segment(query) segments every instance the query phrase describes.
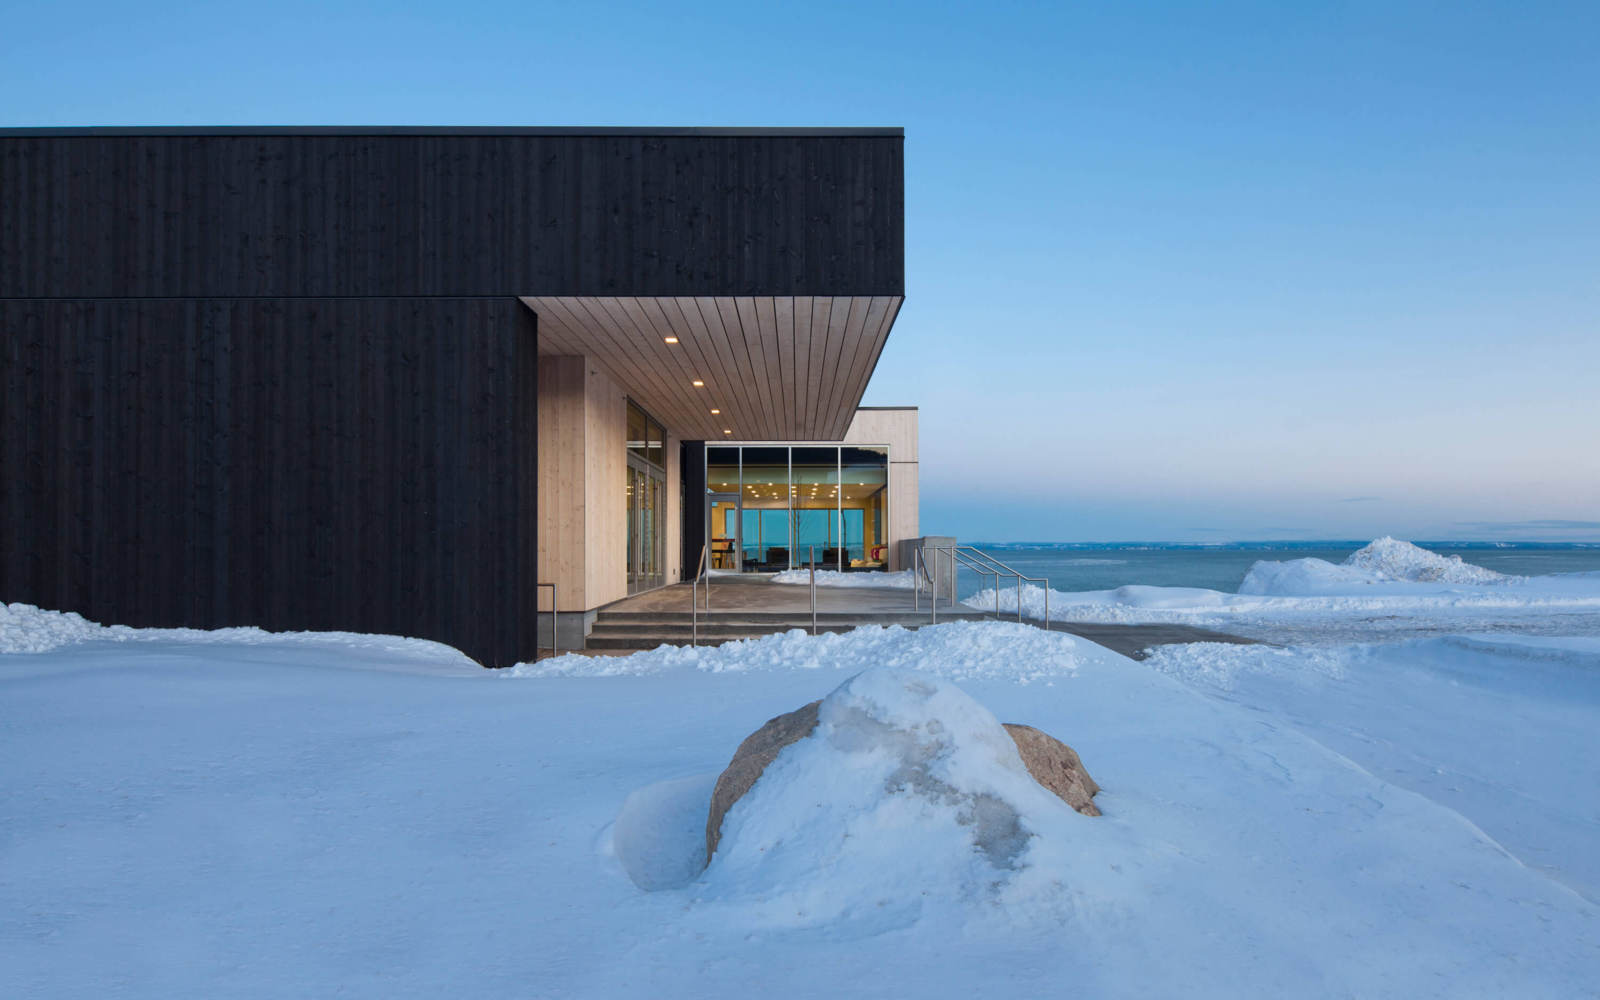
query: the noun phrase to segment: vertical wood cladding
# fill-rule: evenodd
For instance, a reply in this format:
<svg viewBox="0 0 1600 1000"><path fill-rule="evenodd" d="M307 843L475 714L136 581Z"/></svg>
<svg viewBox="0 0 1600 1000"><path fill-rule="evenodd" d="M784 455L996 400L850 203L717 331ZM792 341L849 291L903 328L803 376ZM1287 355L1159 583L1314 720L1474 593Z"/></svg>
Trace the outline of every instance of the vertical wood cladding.
<svg viewBox="0 0 1600 1000"><path fill-rule="evenodd" d="M0 597L136 626L260 626L271 630L328 629L422 636L450 644L492 666L532 658L536 450L534 316L514 298L497 299L259 300L0 300L0 534Z"/></svg>
<svg viewBox="0 0 1600 1000"><path fill-rule="evenodd" d="M0 297L603 295L903 295L903 138L887 135L652 136L648 135L0 135Z"/></svg>

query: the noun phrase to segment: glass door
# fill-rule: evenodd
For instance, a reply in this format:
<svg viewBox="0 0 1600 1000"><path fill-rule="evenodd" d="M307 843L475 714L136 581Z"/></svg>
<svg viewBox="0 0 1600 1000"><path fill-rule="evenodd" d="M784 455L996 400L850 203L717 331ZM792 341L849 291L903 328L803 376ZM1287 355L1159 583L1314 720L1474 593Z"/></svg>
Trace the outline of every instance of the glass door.
<svg viewBox="0 0 1600 1000"><path fill-rule="evenodd" d="M630 594L662 586L664 582L664 515L665 477L663 472L630 455L627 470L627 587Z"/></svg>

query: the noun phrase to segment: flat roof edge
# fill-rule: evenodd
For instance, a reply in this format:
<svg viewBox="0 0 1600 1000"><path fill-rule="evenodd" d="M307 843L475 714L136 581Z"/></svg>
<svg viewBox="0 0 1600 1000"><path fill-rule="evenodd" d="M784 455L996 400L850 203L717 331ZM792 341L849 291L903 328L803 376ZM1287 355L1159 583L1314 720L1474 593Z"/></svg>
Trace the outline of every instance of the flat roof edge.
<svg viewBox="0 0 1600 1000"><path fill-rule="evenodd" d="M392 136L551 136L774 137L812 136L865 137L904 137L904 127L632 127L586 126L220 126L92 126L0 127L0 137L105 136L163 136L200 135L235 136L351 135Z"/></svg>

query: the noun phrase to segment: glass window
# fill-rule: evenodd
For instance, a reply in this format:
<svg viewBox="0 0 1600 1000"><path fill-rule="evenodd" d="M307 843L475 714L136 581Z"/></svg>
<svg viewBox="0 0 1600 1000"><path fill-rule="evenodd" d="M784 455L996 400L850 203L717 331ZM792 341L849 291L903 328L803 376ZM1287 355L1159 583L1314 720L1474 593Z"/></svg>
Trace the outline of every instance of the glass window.
<svg viewBox="0 0 1600 1000"><path fill-rule="evenodd" d="M647 460L660 467L665 468L665 435L663 426L653 420L648 420L646 431L646 452L644 456Z"/></svg>
<svg viewBox="0 0 1600 1000"><path fill-rule="evenodd" d="M627 405L627 447L630 452L641 458L648 458L647 451L648 419L643 410L630 401Z"/></svg>
<svg viewBox="0 0 1600 1000"><path fill-rule="evenodd" d="M664 433L662 427L630 400L626 410L627 483L626 515L627 519L627 587L630 594L664 584L664 550L665 534L663 522L665 510Z"/></svg>
<svg viewBox="0 0 1600 1000"><path fill-rule="evenodd" d="M795 566L808 566L813 555L817 568L842 569L842 549L839 512L839 450L837 446L793 447L791 494L794 500Z"/></svg>
<svg viewBox="0 0 1600 1000"><path fill-rule="evenodd" d="M846 446L841 448L840 488L844 558L848 567L856 569L881 569L887 565L887 488L888 454L886 448Z"/></svg>
<svg viewBox="0 0 1600 1000"><path fill-rule="evenodd" d="M738 518L740 486L740 448L722 446L706 448L707 464L708 521L707 547L708 559L713 569L738 569L740 524Z"/></svg>
<svg viewBox="0 0 1600 1000"><path fill-rule="evenodd" d="M742 563L746 571L776 571L790 568L792 544L790 514L789 447L784 446L754 446L743 448L740 480Z"/></svg>

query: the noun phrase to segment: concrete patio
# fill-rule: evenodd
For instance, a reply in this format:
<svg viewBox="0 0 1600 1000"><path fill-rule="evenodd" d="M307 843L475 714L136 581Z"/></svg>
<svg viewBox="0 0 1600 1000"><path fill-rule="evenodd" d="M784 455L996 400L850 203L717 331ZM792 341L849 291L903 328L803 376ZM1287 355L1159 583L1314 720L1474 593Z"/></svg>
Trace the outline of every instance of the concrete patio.
<svg viewBox="0 0 1600 1000"><path fill-rule="evenodd" d="M706 611L706 588L701 582L698 626L691 613L692 587L688 584L671 585L614 602L598 612L585 652L622 654L667 643L686 645L693 639L708 645L812 626L811 588L805 585L775 584L767 574L718 574L710 578L710 609ZM844 631L864 625L926 626L934 622L926 592L918 603L912 590L884 587L816 587L817 631ZM1203 628L1169 624L1120 625L1023 619L1025 623L1078 636L1135 659L1143 659L1151 647L1194 642L1252 643L1256 641ZM993 619L993 614L940 601L937 622Z"/></svg>

